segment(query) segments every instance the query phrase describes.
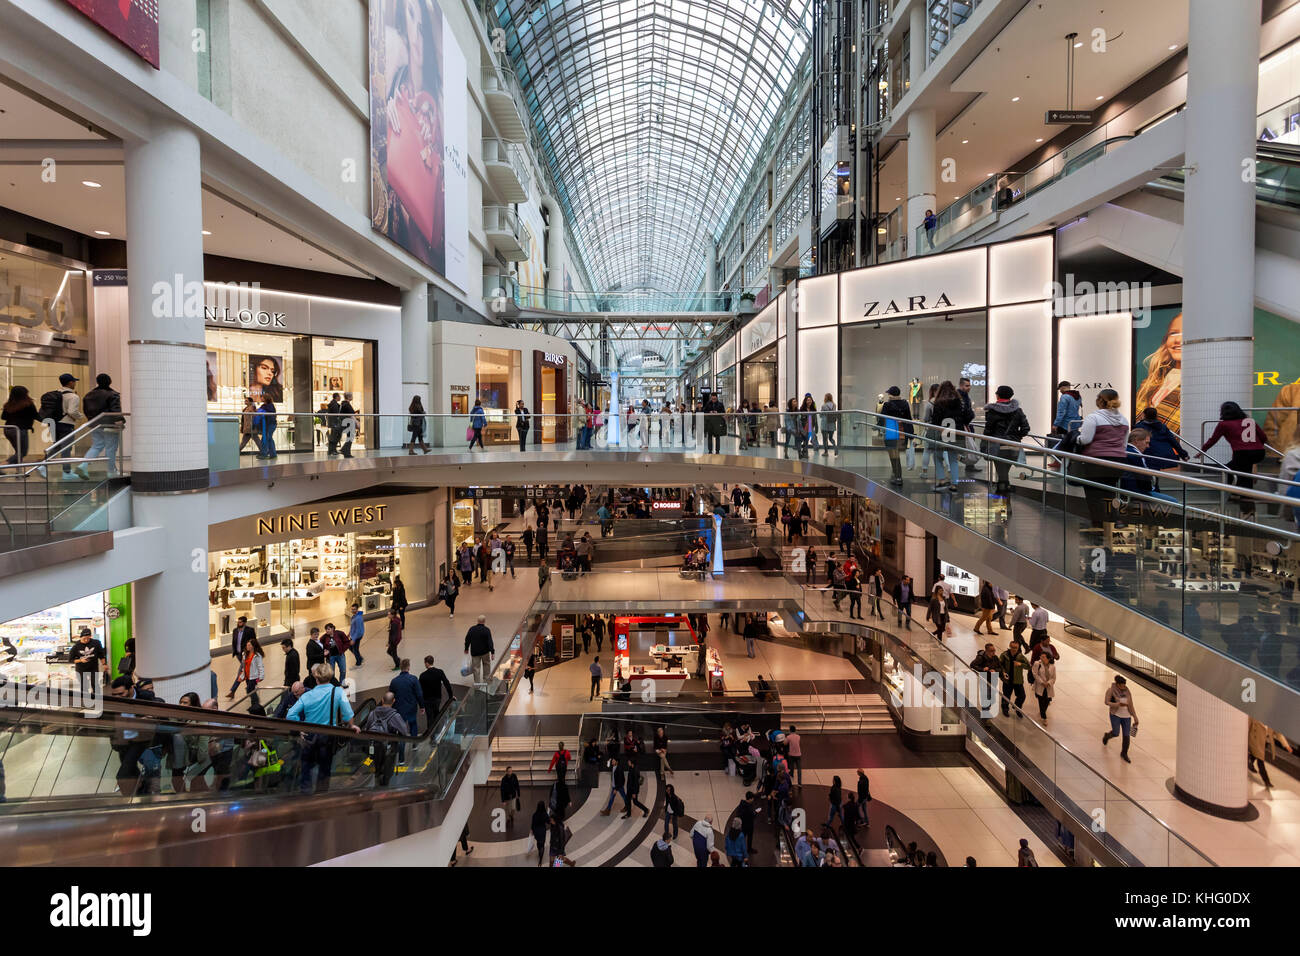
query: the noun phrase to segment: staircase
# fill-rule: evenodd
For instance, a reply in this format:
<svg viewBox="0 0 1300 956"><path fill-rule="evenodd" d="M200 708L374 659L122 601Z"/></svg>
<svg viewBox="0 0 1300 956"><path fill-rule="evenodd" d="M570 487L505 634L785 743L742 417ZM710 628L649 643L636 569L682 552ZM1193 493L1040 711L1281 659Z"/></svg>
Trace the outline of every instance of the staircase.
<svg viewBox="0 0 1300 956"><path fill-rule="evenodd" d="M783 693L781 697L783 725L795 724L801 733L817 734L880 733L895 733L896 726L883 698L876 694L790 695Z"/></svg>
<svg viewBox="0 0 1300 956"><path fill-rule="evenodd" d="M505 736L497 737L492 743L492 763L487 782L491 785L497 784L503 777L507 767L511 767L522 785L533 783L551 782L554 773L547 773L547 767L558 743L563 741L572 756L567 772L570 784L576 782L577 766L580 760L581 746L575 734L571 736L511 737Z"/></svg>
<svg viewBox="0 0 1300 956"><path fill-rule="evenodd" d="M26 481L16 478L0 479L0 546L0 550L10 550L42 544L62 536L51 528L51 522L74 505L91 489L95 489L93 505L102 504L109 496L106 489L101 489L96 481L62 480L61 471L57 465L49 469L50 477L48 482L33 475Z"/></svg>

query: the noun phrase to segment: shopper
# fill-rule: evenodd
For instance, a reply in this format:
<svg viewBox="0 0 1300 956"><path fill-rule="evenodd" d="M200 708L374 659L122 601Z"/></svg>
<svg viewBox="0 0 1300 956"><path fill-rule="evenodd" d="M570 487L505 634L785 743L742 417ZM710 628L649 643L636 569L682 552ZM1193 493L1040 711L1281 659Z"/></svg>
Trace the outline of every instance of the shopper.
<svg viewBox="0 0 1300 956"><path fill-rule="evenodd" d="M841 525L839 535L839 551L851 556L853 552L853 545L855 537L855 530L851 521L847 516Z"/></svg>
<svg viewBox="0 0 1300 956"><path fill-rule="evenodd" d="M530 847L535 846L537 854L537 865L541 866L544 860L547 834L549 823L549 814L545 801L538 801L530 822L530 828L531 840Z"/></svg>
<svg viewBox="0 0 1300 956"><path fill-rule="evenodd" d="M1047 710L1054 696L1054 688L1057 674L1055 660L1051 653L1042 653L1032 664L1031 671L1033 678L1033 688L1038 701L1040 718L1044 722L1048 721Z"/></svg>
<svg viewBox="0 0 1300 956"><path fill-rule="evenodd" d="M949 618L948 601L942 585L936 584L932 592L925 619L934 625L936 639L942 641L948 628Z"/></svg>
<svg viewBox="0 0 1300 956"><path fill-rule="evenodd" d="M676 839L679 833L679 822L685 811L682 799L676 794L675 787L671 784L666 784L665 790L663 818L664 824L663 839L668 841L671 830L671 838Z"/></svg>
<svg viewBox="0 0 1300 956"><path fill-rule="evenodd" d="M998 438L1013 442L1020 442L1030 433L1030 424L1014 395L1014 390L1005 384L997 388L995 401L986 404L983 409L985 418L984 435L991 438ZM995 493L1004 495L1011 494L1010 469L1021 453L1015 447L994 442L985 442L984 454L991 457L996 479L994 489Z"/></svg>
<svg viewBox="0 0 1300 956"><path fill-rule="evenodd" d="M1028 618L1028 623L1030 631L1029 648L1031 652L1037 644L1048 637L1047 627L1049 620L1048 610L1035 602L1030 602L1032 610Z"/></svg>
<svg viewBox="0 0 1300 956"><path fill-rule="evenodd" d="M454 620L454 609L459 589L452 571L448 570L439 587L437 598L447 605L449 613L449 620Z"/></svg>
<svg viewBox="0 0 1300 956"><path fill-rule="evenodd" d="M923 226L925 233L928 247L932 252L935 246L934 237L937 230L937 217L932 209L927 209L923 218Z"/></svg>
<svg viewBox="0 0 1300 956"><path fill-rule="evenodd" d="M241 440L237 452L242 453L244 448L251 439L254 443L258 457L262 454L258 424L256 416L257 410L257 404L245 393L243 407L240 413L240 432ZM323 416L326 426L328 416Z"/></svg>
<svg viewBox="0 0 1300 956"><path fill-rule="evenodd" d="M759 635L760 631L759 625L752 615L748 615L743 634L746 646L747 657L753 660L756 656L756 640Z"/></svg>
<svg viewBox="0 0 1300 956"><path fill-rule="evenodd" d="M822 452L829 455L833 449L837 452L836 434L840 417L830 392L825 394L818 418L818 422L821 435Z"/></svg>
<svg viewBox="0 0 1300 956"><path fill-rule="evenodd" d="M1069 435L1078 431L1082 422L1081 405L1070 381L1063 380L1058 383L1058 398L1052 426L1052 435L1058 438L1057 446Z"/></svg>
<svg viewBox="0 0 1300 956"><path fill-rule="evenodd" d="M301 680L301 661L299 653L294 647L292 639L287 637L280 642L284 655L284 668L283 687L288 688Z"/></svg>
<svg viewBox="0 0 1300 956"><path fill-rule="evenodd" d="M550 579L550 570L545 557L541 557L537 573L538 584L539 586L539 591L545 588Z"/></svg>
<svg viewBox="0 0 1300 956"><path fill-rule="evenodd" d="M818 451L817 434L817 404L811 393L805 393L797 418L797 432L799 440L800 457L806 459L810 448L814 451Z"/></svg>
<svg viewBox="0 0 1300 956"><path fill-rule="evenodd" d="M1227 441L1233 453L1227 467L1233 471L1236 485L1248 491L1254 487L1253 475L1254 469L1265 457L1265 446L1263 430L1253 418L1249 417L1236 402L1228 401L1221 405L1219 422L1208 438L1201 446L1202 456L1221 439ZM1240 498L1243 515L1255 513L1253 499Z"/></svg>
<svg viewBox="0 0 1300 956"><path fill-rule="evenodd" d="M1025 678L1030 666L1028 660L1021 651L1020 643L1013 639L1008 648L1000 657L1002 686L1001 691L1001 712L1004 717L1009 716L1010 711L1009 706L1011 697L1014 693L1017 709L1017 717L1023 717L1022 709L1026 699Z"/></svg>
<svg viewBox="0 0 1300 956"><path fill-rule="evenodd" d="M597 655L589 667L590 679L590 686L589 701L594 700L595 695L601 692L601 684L603 676L603 671L599 663L599 655Z"/></svg>
<svg viewBox="0 0 1300 956"><path fill-rule="evenodd" d="M625 770L626 806L622 819L626 819L631 817L631 808L635 806L643 811L643 817L649 817L649 808L639 801L639 795L641 784L641 775L636 756L624 757Z"/></svg>
<svg viewBox="0 0 1300 956"><path fill-rule="evenodd" d="M245 684L245 691L250 697L250 703L257 703L256 687L265 677L264 653L256 637L251 635L243 644L241 663L226 699L231 701L241 682Z"/></svg>
<svg viewBox="0 0 1300 956"><path fill-rule="evenodd" d="M937 449L931 440L925 440L920 443L921 447L921 461L920 476L923 480L928 477L928 465L933 461ZM930 423L934 405L939 389L939 383L932 383L928 390L928 396L921 408L920 415L918 420L923 423ZM933 438L933 435L926 435L927 439ZM921 432L929 432L924 427Z"/></svg>
<svg viewBox="0 0 1300 956"><path fill-rule="evenodd" d="M353 721L353 711L345 693L332 683L332 672L328 664L317 664L312 671L317 685L305 692L289 710L286 719L329 726L346 726L355 732L360 730ZM301 760L301 788L304 793L312 792L313 769L317 771L316 788L327 790L335 749L335 739L325 734L310 734L303 745Z"/></svg>
<svg viewBox="0 0 1300 956"><path fill-rule="evenodd" d="M882 602L885 586L885 579L881 569L877 566L867 578L868 603L873 612L873 617L884 621Z"/></svg>
<svg viewBox="0 0 1300 956"><path fill-rule="evenodd" d="M515 426L518 437L520 452L525 452L527 448L527 440L531 425L531 412L521 399L518 399L514 408Z"/></svg>
<svg viewBox="0 0 1300 956"><path fill-rule="evenodd" d="M469 443L467 451L472 451L476 443L481 450L485 450L482 434L487 422L485 413L480 400L476 398L475 402L470 414L469 431Z"/></svg>
<svg viewBox="0 0 1300 956"><path fill-rule="evenodd" d="M981 625L985 626L989 635L993 634L992 621L997 608L996 596L991 582L986 579L982 583L979 596L980 611L973 630L975 634L981 633Z"/></svg>
<svg viewBox="0 0 1300 956"><path fill-rule="evenodd" d="M697 821L691 832L692 845L698 868L708 868L710 855L714 852L715 838L712 814L706 814L702 820Z"/></svg>
<svg viewBox="0 0 1300 956"><path fill-rule="evenodd" d="M928 443L935 443L933 451L936 481L934 491L955 490L958 477L956 470L957 458L956 447L960 440L960 432L964 430L965 415L963 403L957 390L949 380L940 384L932 405L930 417L927 422L931 427L928 431Z"/></svg>
<svg viewBox="0 0 1300 956"><path fill-rule="evenodd" d="M893 588L892 595L897 611L898 624L910 630L911 622L911 611L914 595L912 578L908 575L904 574Z"/></svg>
<svg viewBox="0 0 1300 956"><path fill-rule="evenodd" d="M1295 753L1294 748L1284 736L1253 717L1249 720L1248 739L1248 771L1257 771L1267 788L1272 788L1267 768L1267 759L1276 756L1276 747L1279 745L1288 752Z"/></svg>
<svg viewBox="0 0 1300 956"><path fill-rule="evenodd" d="M1113 521L1112 513L1114 494L1106 486L1113 490L1118 481L1120 472L1112 466L1126 463L1129 426L1127 420L1119 411L1121 401L1117 391L1107 388L1099 392L1096 401L1096 409L1083 419L1078 440L1081 453L1095 460L1085 463L1079 468L1079 476L1087 481L1083 489L1094 531L1102 531L1105 525Z"/></svg>
<svg viewBox="0 0 1300 956"><path fill-rule="evenodd" d="M491 631L486 625L486 616L481 614L477 618L476 624L470 627L466 633L464 644L464 652L471 658L475 683L485 683L489 680L492 670L492 658L495 652Z"/></svg>
<svg viewBox="0 0 1300 956"><path fill-rule="evenodd" d="M342 430L341 405L341 395L335 391L325 409L325 416L327 431L327 455L332 456L338 453L338 445Z"/></svg>
<svg viewBox="0 0 1300 956"><path fill-rule="evenodd" d="M1122 737L1121 758L1128 763L1132 763L1128 755L1131 733L1136 731L1139 721L1135 708L1132 692L1127 686L1126 679L1121 675L1116 675L1104 698L1109 711L1110 730L1102 735L1102 745L1108 744L1109 740L1117 736Z"/></svg>
<svg viewBox="0 0 1300 956"><path fill-rule="evenodd" d="M996 617L999 626L999 630L1007 630L1006 613L1008 602L1009 594L1006 589L997 584L994 588L994 595L997 607L997 612Z"/></svg>
<svg viewBox="0 0 1300 956"><path fill-rule="evenodd" d="M735 868L743 867L748 865L748 851L742 821L738 818L733 818L729 826L724 846L730 867Z"/></svg>
<svg viewBox="0 0 1300 956"><path fill-rule="evenodd" d="M664 726L660 726L655 729L652 741L652 749L659 759L658 775L674 775L668 760L669 739Z"/></svg>
<svg viewBox="0 0 1300 956"><path fill-rule="evenodd" d="M982 717L991 717L994 698L1002 669L1002 665L994 644L990 642L984 645L969 664L970 669L978 675L981 684L979 705Z"/></svg>
<svg viewBox="0 0 1300 956"><path fill-rule="evenodd" d="M364 661L360 653L360 646L365 633L364 615L358 603L354 602L351 606L351 616L349 624L348 639L356 666L362 665ZM398 640L400 640L400 628L399 626ZM391 622L390 624L390 643L391 639Z"/></svg>
<svg viewBox="0 0 1300 956"><path fill-rule="evenodd" d="M340 453L343 458L352 458L351 449L358 430L358 411L352 404L352 392L345 392L340 407L341 444Z"/></svg>
<svg viewBox="0 0 1300 956"><path fill-rule="evenodd" d="M880 412L885 447L891 470L890 484L897 487L903 485L901 452L915 436L910 405L901 398L901 391L898 386L891 386L885 391L889 397L881 407Z"/></svg>
<svg viewBox="0 0 1300 956"><path fill-rule="evenodd" d="M81 627L78 639L71 647L69 657L78 676L81 694L88 697L98 696L102 686L97 676L101 672L108 673L107 657L101 642L93 636L92 630L88 627Z"/></svg>
<svg viewBox="0 0 1300 956"><path fill-rule="evenodd" d="M401 670L401 659L396 652L403 636L402 623L396 609L392 609L388 617L387 646L387 652L394 664L394 670ZM356 646L354 641L354 652Z"/></svg>
<svg viewBox="0 0 1300 956"><path fill-rule="evenodd" d="M1134 423L1134 429L1145 429L1150 437L1150 443L1144 454L1148 462L1148 466L1154 470L1166 470L1178 468L1180 463L1188 460L1189 456L1177 436L1165 423L1160 420L1158 411L1154 408L1148 407L1142 411L1140 421Z"/></svg>
<svg viewBox="0 0 1300 956"><path fill-rule="evenodd" d="M14 450L14 454L7 459L6 464L20 464L28 452L31 432L38 417L38 410L26 386L16 385L11 387L8 399L0 412L5 436Z"/></svg>
<svg viewBox="0 0 1300 956"><path fill-rule="evenodd" d="M626 758L615 757L609 760L607 766L611 773L611 786L608 799L603 809L598 812L602 816L607 816L611 814L615 796L621 796L625 804L625 811L624 818L630 816L631 804L627 790L627 779L629 763Z"/></svg>
<svg viewBox="0 0 1300 956"><path fill-rule="evenodd" d="M845 577L845 589L848 595L849 603L849 615L851 619L864 619L861 613L862 585L861 570L853 564Z"/></svg>
<svg viewBox="0 0 1300 956"><path fill-rule="evenodd" d="M1019 841L1019 847L1017 857L1017 868L1037 868L1038 866L1033 852L1027 839L1021 838Z"/></svg>
<svg viewBox="0 0 1300 956"><path fill-rule="evenodd" d="M408 454L414 455L417 444L425 454L429 453L430 447L426 441L427 419L421 396L417 394L412 399L408 409L408 429L409 433Z"/></svg>
<svg viewBox="0 0 1300 956"><path fill-rule="evenodd" d="M671 844L665 838L658 838L650 852L652 867L657 868L665 868L672 867L674 863Z"/></svg>
<svg viewBox="0 0 1300 956"><path fill-rule="evenodd" d="M1022 641L1023 633L1027 626L1030 613L1030 605L1019 595L1012 595L1012 599L1015 603L1010 620L1010 626L1015 640Z"/></svg>

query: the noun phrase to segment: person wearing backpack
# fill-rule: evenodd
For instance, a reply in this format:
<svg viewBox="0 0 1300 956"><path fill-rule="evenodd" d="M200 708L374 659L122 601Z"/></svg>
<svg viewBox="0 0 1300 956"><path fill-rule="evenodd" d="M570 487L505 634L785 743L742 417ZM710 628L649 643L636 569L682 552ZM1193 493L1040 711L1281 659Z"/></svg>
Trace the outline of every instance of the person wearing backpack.
<svg viewBox="0 0 1300 956"><path fill-rule="evenodd" d="M985 423L984 432L986 436L1020 442L1030 431L1030 425L1010 386L1002 385L996 389L996 401L984 405ZM1011 491L1009 473L1017 454L1016 448L986 441L984 453L993 457L993 464L996 476L995 493L1008 495Z"/></svg>
<svg viewBox="0 0 1300 956"><path fill-rule="evenodd" d="M910 405L901 398L901 391L898 386L890 386L886 392L890 397L881 407L880 413L884 418L882 425L884 432L884 442L892 473L890 484L897 487L903 484L900 453L914 437L914 432Z"/></svg>
<svg viewBox="0 0 1300 956"><path fill-rule="evenodd" d="M72 386L79 380L68 372L59 376L60 389L45 392L41 397L39 411L39 420L52 422L51 434L55 443L71 434L81 422L85 422L80 400ZM74 480L75 476L84 479L89 477L84 465L79 466L74 477L72 464L63 464L63 476L65 480ZM54 457L68 458L71 450L69 445L57 451Z"/></svg>
<svg viewBox="0 0 1300 956"><path fill-rule="evenodd" d="M93 421L100 416L104 416L98 427L92 434L90 446L85 456L89 459L105 459L108 478L118 476L117 461L118 449L125 420L122 416L121 399L120 393L111 388L112 381L109 375L102 373L96 377L96 388L89 391L82 400L82 410L87 421ZM80 474L87 466L83 465L77 470Z"/></svg>

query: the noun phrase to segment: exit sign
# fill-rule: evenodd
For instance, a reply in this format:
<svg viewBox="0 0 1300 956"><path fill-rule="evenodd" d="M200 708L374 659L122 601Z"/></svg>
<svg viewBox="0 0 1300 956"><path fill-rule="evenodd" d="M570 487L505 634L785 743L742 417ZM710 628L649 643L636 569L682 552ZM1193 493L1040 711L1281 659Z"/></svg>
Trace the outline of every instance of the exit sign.
<svg viewBox="0 0 1300 956"><path fill-rule="evenodd" d="M1050 125L1055 124L1080 125L1092 125L1094 121L1094 112L1090 110L1047 110L1045 117L1045 123Z"/></svg>

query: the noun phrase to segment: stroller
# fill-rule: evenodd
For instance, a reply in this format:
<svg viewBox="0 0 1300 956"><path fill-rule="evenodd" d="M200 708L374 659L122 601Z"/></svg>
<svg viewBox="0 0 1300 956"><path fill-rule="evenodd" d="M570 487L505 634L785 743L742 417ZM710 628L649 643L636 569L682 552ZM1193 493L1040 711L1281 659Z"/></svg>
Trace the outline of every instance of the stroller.
<svg viewBox="0 0 1300 956"><path fill-rule="evenodd" d="M575 552L567 550L562 550L558 557L558 566L562 574L563 580L574 580L579 576L578 571Z"/></svg>

